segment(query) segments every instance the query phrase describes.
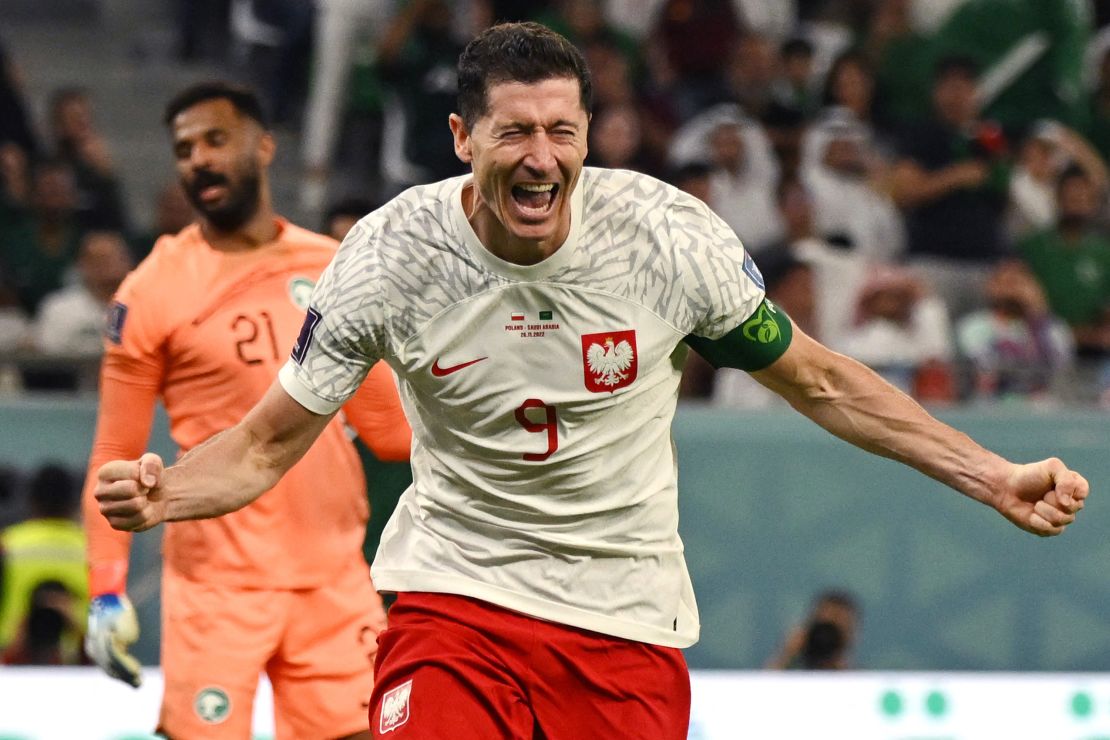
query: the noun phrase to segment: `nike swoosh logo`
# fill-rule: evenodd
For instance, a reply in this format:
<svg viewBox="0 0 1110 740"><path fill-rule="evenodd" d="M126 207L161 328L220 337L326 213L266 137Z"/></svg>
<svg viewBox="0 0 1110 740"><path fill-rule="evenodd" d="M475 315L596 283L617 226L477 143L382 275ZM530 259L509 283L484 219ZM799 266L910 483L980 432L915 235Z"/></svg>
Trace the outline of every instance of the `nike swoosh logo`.
<svg viewBox="0 0 1110 740"><path fill-rule="evenodd" d="M447 367L440 367L437 357L431 368L432 375L436 377L442 377L446 376L489 358L487 357L482 357L467 362Z"/></svg>

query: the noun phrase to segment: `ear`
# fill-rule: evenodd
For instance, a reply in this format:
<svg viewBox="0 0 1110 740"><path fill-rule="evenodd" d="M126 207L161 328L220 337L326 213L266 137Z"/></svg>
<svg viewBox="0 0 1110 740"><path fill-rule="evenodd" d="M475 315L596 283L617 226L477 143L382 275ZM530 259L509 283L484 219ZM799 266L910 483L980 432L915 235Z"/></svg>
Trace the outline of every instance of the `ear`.
<svg viewBox="0 0 1110 740"><path fill-rule="evenodd" d="M276 150L276 140L270 132L266 131L259 137L258 149L260 161L263 167L268 167L273 160Z"/></svg>
<svg viewBox="0 0 1110 740"><path fill-rule="evenodd" d="M458 114L452 113L449 118L449 123L452 133L454 141L454 147L456 155L461 161L468 164L472 162L473 157L471 149L471 140L470 135L462 118Z"/></svg>

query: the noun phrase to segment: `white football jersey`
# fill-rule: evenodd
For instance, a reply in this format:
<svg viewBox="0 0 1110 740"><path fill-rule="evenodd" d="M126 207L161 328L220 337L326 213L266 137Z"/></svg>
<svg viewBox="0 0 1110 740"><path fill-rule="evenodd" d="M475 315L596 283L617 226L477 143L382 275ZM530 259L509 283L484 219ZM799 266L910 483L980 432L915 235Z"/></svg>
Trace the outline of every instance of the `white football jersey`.
<svg viewBox="0 0 1110 740"><path fill-rule="evenodd" d="M466 595L552 621L626 638L673 647L689 647L699 636L698 616L678 531L676 456L670 434L688 333L718 339L752 315L763 298L762 285L738 238L705 204L658 180L633 172L586 168L571 199L572 226L566 242L550 257L530 267L504 262L482 246L464 214L461 195L469 175L411 189L358 222L316 287L305 329L279 379L288 393L313 412L332 413L355 391L371 364L383 357L398 374L404 407L413 428L412 481L384 530L372 571L381 590L445 592Z"/></svg>

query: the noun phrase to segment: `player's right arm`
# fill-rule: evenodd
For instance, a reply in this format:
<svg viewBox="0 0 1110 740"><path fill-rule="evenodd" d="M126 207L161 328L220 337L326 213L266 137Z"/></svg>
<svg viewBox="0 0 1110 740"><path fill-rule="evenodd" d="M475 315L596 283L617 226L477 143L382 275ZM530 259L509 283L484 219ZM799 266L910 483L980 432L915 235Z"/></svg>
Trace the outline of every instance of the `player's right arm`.
<svg viewBox="0 0 1110 740"><path fill-rule="evenodd" d="M99 468L95 493L100 512L114 528L126 531L143 531L164 522L217 517L244 507L274 485L307 451L335 414L313 413L293 399L276 380L264 397L238 424L212 437L183 456L177 464L164 469L160 456L149 452L138 459L112 461Z"/></svg>
<svg viewBox="0 0 1110 740"><path fill-rule="evenodd" d="M164 371L164 355L160 350L157 311L148 312L140 308L124 334L124 319L129 311L119 304L112 309L113 325L108 329L109 339L101 368L97 426L82 498L83 518L86 532L91 602L86 635L86 650L92 660L109 675L137 687L141 682L140 664L127 650L138 637L139 628L136 612L125 594L131 538L129 533L115 531L99 512L94 494L99 466L112 459L138 456L145 448L151 428L155 405ZM131 280L121 290L120 298L130 300L127 296L135 281Z"/></svg>

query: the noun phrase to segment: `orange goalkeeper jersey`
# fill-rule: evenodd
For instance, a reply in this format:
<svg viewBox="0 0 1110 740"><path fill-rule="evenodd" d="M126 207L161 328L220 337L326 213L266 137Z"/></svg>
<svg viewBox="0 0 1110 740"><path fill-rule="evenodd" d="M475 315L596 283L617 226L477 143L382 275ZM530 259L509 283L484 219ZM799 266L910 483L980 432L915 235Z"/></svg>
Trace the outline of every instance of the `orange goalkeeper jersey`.
<svg viewBox="0 0 1110 740"><path fill-rule="evenodd" d="M198 224L158 241L152 253L120 286L109 322L107 348L101 372L100 409L84 499L93 594L123 588L131 535L111 529L92 496L97 468L111 459L135 459L146 449L156 400L160 396L169 416L172 437L183 452L238 422L267 391L297 338L313 285L336 251L335 241L279 219L277 239L252 250L227 253L210 248ZM325 584L360 555L369 511L361 463L340 418L335 419L306 454L274 488L243 509L216 519L168 523L163 539L164 561L187 578L247 588L310 588ZM344 410L347 419L381 460L407 459L411 436L390 370L379 362Z"/></svg>

